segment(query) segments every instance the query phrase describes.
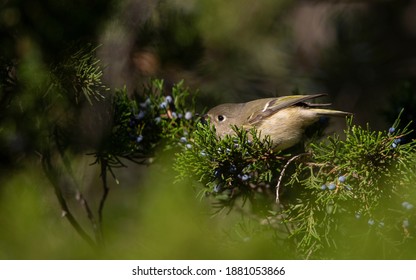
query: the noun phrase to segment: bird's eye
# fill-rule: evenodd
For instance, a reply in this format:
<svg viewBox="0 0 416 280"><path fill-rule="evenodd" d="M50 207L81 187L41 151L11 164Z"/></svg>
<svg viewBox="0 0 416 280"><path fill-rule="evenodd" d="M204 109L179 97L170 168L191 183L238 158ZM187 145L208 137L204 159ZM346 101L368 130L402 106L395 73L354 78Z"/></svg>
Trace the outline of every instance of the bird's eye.
<svg viewBox="0 0 416 280"><path fill-rule="evenodd" d="M225 120L225 116L221 115L218 115L217 119L219 119L217 120L221 122Z"/></svg>

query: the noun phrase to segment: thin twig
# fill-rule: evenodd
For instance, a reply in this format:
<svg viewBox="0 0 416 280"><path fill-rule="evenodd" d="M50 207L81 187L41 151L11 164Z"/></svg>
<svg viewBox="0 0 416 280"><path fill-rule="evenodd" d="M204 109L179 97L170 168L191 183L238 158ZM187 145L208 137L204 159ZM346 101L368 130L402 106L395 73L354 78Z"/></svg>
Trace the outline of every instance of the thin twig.
<svg viewBox="0 0 416 280"><path fill-rule="evenodd" d="M279 193L280 185L282 181L284 175L287 168L291 162L307 154L308 153L304 153L297 155L289 159L288 161L283 168L280 174L277 185L276 186L276 203L279 204Z"/></svg>
<svg viewBox="0 0 416 280"><path fill-rule="evenodd" d="M72 226L81 237L91 246L95 248L97 244L93 240L83 229L72 214L68 206L64 197L61 189L58 182L58 172L55 170L50 161L50 154L43 154L42 159L42 163L43 169L50 182L51 182L54 188L55 193L58 199L58 201L63 212L63 216L65 216Z"/></svg>
<svg viewBox="0 0 416 280"><path fill-rule="evenodd" d="M101 243L102 238L101 227L97 223L94 216L93 212L89 206L88 202L81 193L80 188L73 172L70 161L66 155L62 147L59 142L59 137L57 129L55 127L54 134L55 142L56 142L59 154L66 170L72 180L74 186L76 190L76 200L80 202L87 215L88 218L92 226L95 236L97 243Z"/></svg>
<svg viewBox="0 0 416 280"><path fill-rule="evenodd" d="M106 200L109 192L109 188L107 182L107 171L108 167L107 160L105 159L101 159L101 173L100 175L102 180L103 188L103 193L101 198L98 212L99 216L99 223L101 228L102 228L103 216L103 211L105 203Z"/></svg>
<svg viewBox="0 0 416 280"><path fill-rule="evenodd" d="M145 157L141 160L139 161L131 157L127 156L124 157L124 158L132 162L140 165L146 163L148 161L149 157Z"/></svg>
<svg viewBox="0 0 416 280"><path fill-rule="evenodd" d="M85 210L87 214L87 216L91 223L95 236L96 240L98 244L102 243L102 229L100 224L97 224L97 223L94 216L92 211L88 204L87 200L84 197L81 192L77 191L77 201L78 199Z"/></svg>

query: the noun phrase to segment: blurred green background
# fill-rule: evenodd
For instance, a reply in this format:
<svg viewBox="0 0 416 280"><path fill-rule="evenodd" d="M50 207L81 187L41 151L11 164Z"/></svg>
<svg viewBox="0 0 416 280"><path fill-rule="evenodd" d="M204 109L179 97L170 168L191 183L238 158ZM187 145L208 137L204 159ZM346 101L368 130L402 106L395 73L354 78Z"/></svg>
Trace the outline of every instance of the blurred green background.
<svg viewBox="0 0 416 280"><path fill-rule="evenodd" d="M404 122L415 119L416 99L414 88L416 80L416 1L300 1L278 0L249 1L189 0L159 1L153 0L95 1L1 0L0 5L0 59L2 71L0 100L0 259L200 259L237 259L298 258L298 254L275 231L260 227L245 208L213 216L211 200L197 198L197 190L186 184L173 184L172 154L150 166L131 165L116 171L119 185L109 176L110 192L104 213L103 230L105 247L96 251L83 241L63 217L52 187L42 171L40 151L47 141L45 132L52 122L71 120L76 136L72 141L71 163L84 195L93 210L97 208L101 191L98 166L89 166L95 159L85 154L94 149L104 129L106 107L87 104L73 111L70 103L40 90L48 84L53 66L62 62L70 48L87 44L100 45L97 54L104 68L103 82L113 90L126 85L130 93L141 89L141 84L150 77L163 78L168 86L183 79L192 90L201 89L196 104L201 111L219 103L290 94L294 92L309 93L325 92L335 108L354 113L356 123L370 123L371 128L386 130L393 122L401 108L405 108ZM73 212L90 234L89 223L74 193L67 193ZM387 256L373 254L371 245L368 251L357 253L356 258L383 258ZM8 90L17 80L22 86L16 95ZM53 101L53 108L45 107L43 101L46 95ZM342 120L328 132L338 131L346 125ZM342 252L327 257L342 258Z"/></svg>

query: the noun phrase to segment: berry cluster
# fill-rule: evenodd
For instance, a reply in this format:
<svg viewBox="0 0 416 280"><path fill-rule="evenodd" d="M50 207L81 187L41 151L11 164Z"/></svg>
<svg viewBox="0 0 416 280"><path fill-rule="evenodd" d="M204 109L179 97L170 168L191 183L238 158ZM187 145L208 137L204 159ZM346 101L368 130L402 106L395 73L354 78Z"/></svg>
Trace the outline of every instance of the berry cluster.
<svg viewBox="0 0 416 280"><path fill-rule="evenodd" d="M173 144L177 143L182 144L189 149L193 147L187 140L188 130L192 130L194 123L194 115L191 111L184 108L180 103L181 96L175 96L168 95L164 96L153 96L146 98L143 102L138 102L139 106L134 106L130 117L130 121L129 125L133 132L130 139L137 144L147 141L154 142L160 139L155 138L156 134L161 138L169 139ZM173 91L176 93L179 91ZM135 110L137 107L137 113Z"/></svg>
<svg viewBox="0 0 416 280"><path fill-rule="evenodd" d="M404 209L409 210L413 209L414 208L413 204L410 203L406 201L405 201L401 204Z"/></svg>
<svg viewBox="0 0 416 280"><path fill-rule="evenodd" d="M377 224L379 228L383 228L385 225L384 221L378 221L378 223L375 219L371 218L370 218L367 223L368 223L369 226L373 226Z"/></svg>
<svg viewBox="0 0 416 280"><path fill-rule="evenodd" d="M241 166L236 167L236 165L232 163L227 166L222 166L215 169L213 175L215 183L214 190L215 193L219 193L223 191L224 181L228 178L232 178L234 181L237 177L240 183L248 183L249 179L253 176L252 175L244 172L243 170L248 169L250 169L250 166L245 167ZM221 185L221 188L216 187Z"/></svg>
<svg viewBox="0 0 416 280"><path fill-rule="evenodd" d="M398 147L401 144L402 140L399 136L399 138L396 138L398 137L393 135L396 133L396 128L394 127L390 127L388 131L388 136L392 136L395 137L393 140L392 144L391 142L391 147L394 149Z"/></svg>
<svg viewBox="0 0 416 280"><path fill-rule="evenodd" d="M229 135L220 139L216 135L215 129L211 126L207 124L199 123L193 133L188 136L184 136L180 137L180 143L185 147L182 154L179 154L175 167L183 178L191 176L190 174L197 177L206 187L204 193L207 195L214 195L220 202L223 206L230 205L239 197L245 198L259 192L263 193L271 189L272 180L277 180L279 170L281 163L276 157L272 148L272 143L268 137L264 141L260 140L256 131L247 131L238 127L234 127L236 135ZM189 144L189 148L185 146Z"/></svg>
<svg viewBox="0 0 416 280"><path fill-rule="evenodd" d="M131 98L127 93L125 88L117 91L114 96L113 104L114 109L112 130L108 141L106 141L102 151L99 154L108 158L114 159L115 166L123 165L118 158L121 157L137 162L144 162L149 158L154 157L155 147L163 141L165 150L174 148L181 144L188 148L192 146L187 140L188 131L192 131L195 126L194 102L190 104L187 97L190 95L187 89L182 87L182 83L175 84L170 94L167 94L162 80L153 80L143 91L140 95L136 95Z"/></svg>
<svg viewBox="0 0 416 280"><path fill-rule="evenodd" d="M352 189L350 185L346 184L345 183L347 179L348 178L344 175L342 175L338 177L338 178L335 182L331 182L328 184L324 184L319 188L322 190L333 190L341 188L341 187L347 190L351 191Z"/></svg>

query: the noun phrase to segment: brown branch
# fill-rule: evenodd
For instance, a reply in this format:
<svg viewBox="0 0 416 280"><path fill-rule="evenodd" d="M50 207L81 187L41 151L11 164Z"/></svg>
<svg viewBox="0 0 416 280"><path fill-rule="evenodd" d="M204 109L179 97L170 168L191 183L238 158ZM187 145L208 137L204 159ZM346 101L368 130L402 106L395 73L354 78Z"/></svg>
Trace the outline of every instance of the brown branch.
<svg viewBox="0 0 416 280"><path fill-rule="evenodd" d="M96 248L96 244L93 240L85 231L77 221L71 212L64 197L58 181L58 174L57 170L53 167L51 163L50 154L48 153L42 155L42 163L43 169L47 177L53 186L54 188L55 194L57 198L61 208L63 212L63 216L68 220L71 225L81 237L83 239L92 247Z"/></svg>
<svg viewBox="0 0 416 280"><path fill-rule="evenodd" d="M297 155L289 159L288 161L283 168L280 174L276 187L276 203L279 204L279 191L282 180L286 170L290 163L295 160L305 155L308 155L308 153L303 153L298 155Z"/></svg>
<svg viewBox="0 0 416 280"><path fill-rule="evenodd" d="M98 212L99 216L99 223L101 228L102 228L103 216L103 211L105 203L106 200L109 192L109 189L107 181L107 174L108 164L106 159L102 159L101 162L101 173L100 175L102 180L103 188L103 193L101 198Z"/></svg>
<svg viewBox="0 0 416 280"><path fill-rule="evenodd" d="M77 195L76 199L80 201L80 202L87 214L87 216L91 223L95 236L97 243L100 244L102 243L102 230L100 224L97 224L97 222L95 220L93 213L90 208L87 201L83 196L81 192L77 191Z"/></svg>
<svg viewBox="0 0 416 280"><path fill-rule="evenodd" d="M61 144L59 142L59 132L56 126L53 133L56 144L58 152L62 160L64 166L71 179L76 190L76 200L79 201L85 211L90 222L92 226L97 243L101 243L102 239L101 227L96 221L94 215L89 206L88 202L81 193L80 188L73 172L70 161L67 156L66 156Z"/></svg>

